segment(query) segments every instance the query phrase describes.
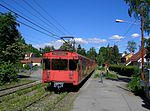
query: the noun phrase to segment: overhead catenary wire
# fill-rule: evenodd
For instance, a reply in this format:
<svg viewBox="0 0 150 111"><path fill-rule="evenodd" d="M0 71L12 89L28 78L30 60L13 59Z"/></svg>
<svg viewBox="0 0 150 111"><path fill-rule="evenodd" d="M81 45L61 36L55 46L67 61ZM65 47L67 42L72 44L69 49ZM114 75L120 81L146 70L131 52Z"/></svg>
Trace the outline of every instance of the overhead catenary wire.
<svg viewBox="0 0 150 111"><path fill-rule="evenodd" d="M69 31L62 25L51 15L38 3L35 1L37 0L33 0L36 5L46 14L50 17L49 18L53 19L63 30L69 34L73 35L69 32L71 31Z"/></svg>
<svg viewBox="0 0 150 111"><path fill-rule="evenodd" d="M57 29L55 30L59 30L57 31L64 35L66 35L64 32L59 29L51 22L46 18L38 11L31 5L26 1L25 0L21 0L33 10L41 16L44 20L48 21L49 25L50 24L55 28Z"/></svg>
<svg viewBox="0 0 150 111"><path fill-rule="evenodd" d="M125 38L125 35L126 36L133 26L135 24L136 20L135 20L128 28L125 33L124 33L122 37L124 37L124 38L122 38L119 40L115 42L115 44L119 42L120 42L120 40Z"/></svg>
<svg viewBox="0 0 150 111"><path fill-rule="evenodd" d="M56 35L51 32L41 27L41 26L38 25L30 20L24 17L25 17L17 13L7 7L1 4L0 4L1 7L5 8L5 9L9 10L10 12L12 12L35 26L51 34L51 35L47 34L49 36L53 38L57 38L58 39L57 37L59 37L58 35ZM45 32L39 31L43 33ZM22 24L24 23L22 22ZM26 24L27 25L27 24ZM28 25L29 26L29 25ZM34 28L35 29L35 28ZM36 29L37 30L37 29ZM56 37L55 36L56 36ZM60 39L60 38L59 39Z"/></svg>
<svg viewBox="0 0 150 111"><path fill-rule="evenodd" d="M45 35L50 36L50 35L46 33L35 28L29 25L18 20L16 20L17 22L30 28L41 33ZM60 38L52 37L59 40L60 40Z"/></svg>
<svg viewBox="0 0 150 111"><path fill-rule="evenodd" d="M37 18L44 23L49 27L51 28L49 30L56 35L54 31L52 31L52 26L48 25L44 20L32 13L30 12L32 11L30 11L22 5L17 2L18 1L13 0L14 2L15 3L23 9L29 13L33 16ZM17 9L13 7L13 8L22 14L24 14L18 10ZM8 2L7 4L9 5ZM29 16L28 18L30 18ZM3 0L2 1L4 2ZM5 4L6 4L7 3L5 3ZM11 5L11 7L12 7L12 6ZM32 20L33 20L33 19L32 18Z"/></svg>
<svg viewBox="0 0 150 111"><path fill-rule="evenodd" d="M5 6L0 3L0 6L15 14L27 21L37 27L51 34L51 35L48 34L44 32L29 25L18 20L16 21L32 29L37 31L50 37L54 38L58 40L62 39L60 40L62 40L69 45L71 45L63 39L60 38L61 37L57 35L56 35L51 32L50 32L47 30L38 25L30 20L21 15L17 13ZM56 37L60 37L58 38Z"/></svg>

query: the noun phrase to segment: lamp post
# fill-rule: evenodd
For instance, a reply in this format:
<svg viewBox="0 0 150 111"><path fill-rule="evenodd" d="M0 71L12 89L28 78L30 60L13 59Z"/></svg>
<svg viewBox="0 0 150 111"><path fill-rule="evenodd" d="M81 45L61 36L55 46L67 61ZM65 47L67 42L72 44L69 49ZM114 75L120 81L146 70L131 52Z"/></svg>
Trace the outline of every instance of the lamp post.
<svg viewBox="0 0 150 111"><path fill-rule="evenodd" d="M141 66L142 64L141 71L141 78L144 82L144 20L142 16L141 18L141 22L140 26L141 34L141 64L142 62ZM116 22L120 23L124 22L132 24L134 24L138 25L138 24L126 21L118 19L116 19Z"/></svg>

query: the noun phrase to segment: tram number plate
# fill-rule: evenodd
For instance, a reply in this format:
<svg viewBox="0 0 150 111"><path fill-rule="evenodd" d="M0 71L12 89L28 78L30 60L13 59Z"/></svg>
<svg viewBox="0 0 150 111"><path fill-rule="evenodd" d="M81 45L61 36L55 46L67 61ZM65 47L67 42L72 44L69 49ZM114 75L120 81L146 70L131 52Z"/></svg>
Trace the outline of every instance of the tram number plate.
<svg viewBox="0 0 150 111"><path fill-rule="evenodd" d="M54 85L54 87L57 87L59 89L63 87L64 83L60 82L55 82Z"/></svg>

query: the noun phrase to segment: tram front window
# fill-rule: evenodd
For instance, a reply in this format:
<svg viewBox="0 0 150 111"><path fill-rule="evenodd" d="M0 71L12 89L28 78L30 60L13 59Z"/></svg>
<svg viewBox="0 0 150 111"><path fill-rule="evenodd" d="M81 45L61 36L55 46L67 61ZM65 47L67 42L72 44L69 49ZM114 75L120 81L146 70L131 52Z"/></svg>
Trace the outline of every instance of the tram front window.
<svg viewBox="0 0 150 111"><path fill-rule="evenodd" d="M67 66L67 59L52 59L52 70L67 70L68 69Z"/></svg>
<svg viewBox="0 0 150 111"><path fill-rule="evenodd" d="M48 59L43 59L43 69L46 70L50 70L50 60Z"/></svg>
<svg viewBox="0 0 150 111"><path fill-rule="evenodd" d="M69 70L76 70L77 68L77 66L78 60L69 60Z"/></svg>

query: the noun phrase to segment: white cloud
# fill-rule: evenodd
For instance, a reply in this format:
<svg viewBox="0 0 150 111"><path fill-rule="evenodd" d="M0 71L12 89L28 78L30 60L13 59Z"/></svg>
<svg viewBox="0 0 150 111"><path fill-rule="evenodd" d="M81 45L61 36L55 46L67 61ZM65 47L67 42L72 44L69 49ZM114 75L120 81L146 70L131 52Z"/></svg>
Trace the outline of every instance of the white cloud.
<svg viewBox="0 0 150 111"><path fill-rule="evenodd" d="M36 48L44 48L46 46L54 46L55 49L58 49L63 43L63 41L61 40L56 40L58 41L47 42L49 43L38 44L32 45Z"/></svg>
<svg viewBox="0 0 150 111"><path fill-rule="evenodd" d="M84 39L80 38L79 38L75 38L75 42L78 44L87 44L89 42Z"/></svg>
<svg viewBox="0 0 150 111"><path fill-rule="evenodd" d="M140 36L138 33L135 33L131 35L133 37L131 38L136 38Z"/></svg>
<svg viewBox="0 0 150 111"><path fill-rule="evenodd" d="M98 38L94 37L96 38L90 38L86 39L80 38L75 38L76 45L77 44L82 44L80 45L91 43L97 44L102 43L104 43L108 41L106 39L102 39ZM38 44L33 45L34 47L39 49L40 48L44 48L46 46L54 46L55 49L59 49L60 47L64 42L65 41L59 40L55 41L49 42L48 43Z"/></svg>
<svg viewBox="0 0 150 111"><path fill-rule="evenodd" d="M104 43L108 41L106 39L102 39L94 37L95 38L82 39L84 38L75 38L75 42L78 44L84 44L93 43L97 44L100 43Z"/></svg>
<svg viewBox="0 0 150 111"><path fill-rule="evenodd" d="M125 38L123 36L117 35L113 35L113 36L108 39L116 40L119 40Z"/></svg>
<svg viewBox="0 0 150 111"><path fill-rule="evenodd" d="M106 43L108 41L106 39L102 39L94 37L95 38L91 38L87 39L88 43Z"/></svg>
<svg viewBox="0 0 150 111"><path fill-rule="evenodd" d="M150 36L147 36L144 38L149 39L150 37Z"/></svg>

